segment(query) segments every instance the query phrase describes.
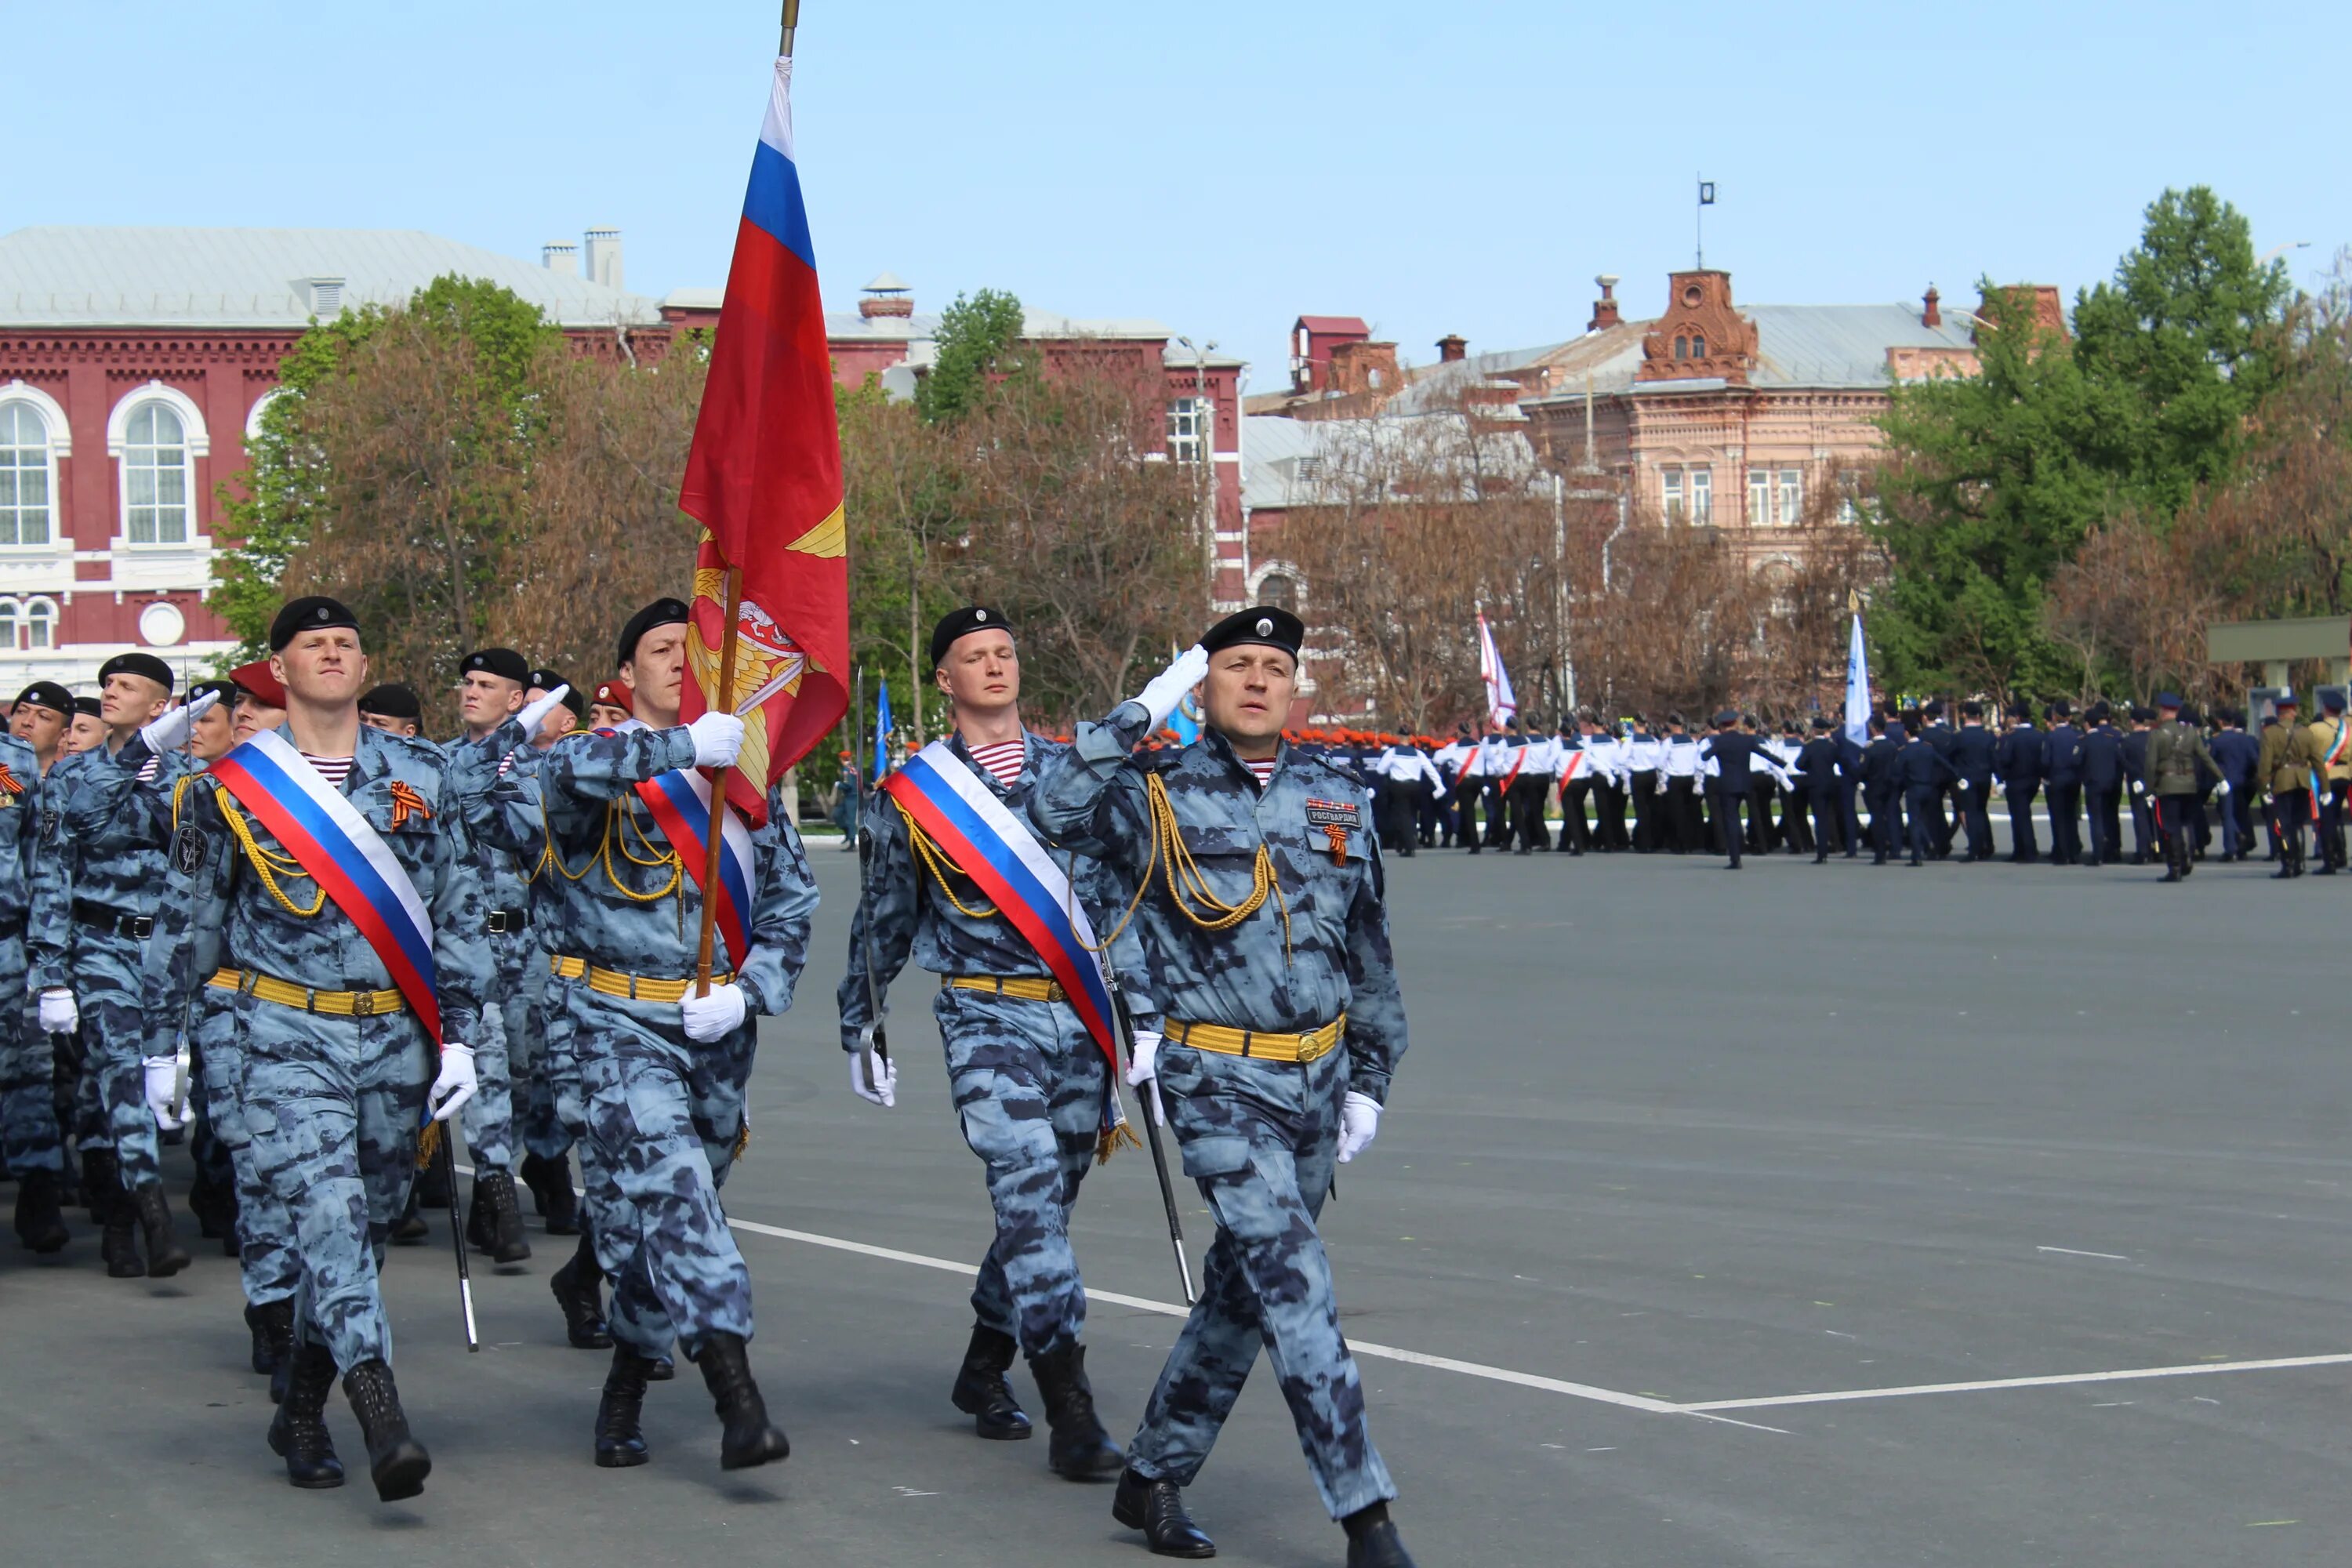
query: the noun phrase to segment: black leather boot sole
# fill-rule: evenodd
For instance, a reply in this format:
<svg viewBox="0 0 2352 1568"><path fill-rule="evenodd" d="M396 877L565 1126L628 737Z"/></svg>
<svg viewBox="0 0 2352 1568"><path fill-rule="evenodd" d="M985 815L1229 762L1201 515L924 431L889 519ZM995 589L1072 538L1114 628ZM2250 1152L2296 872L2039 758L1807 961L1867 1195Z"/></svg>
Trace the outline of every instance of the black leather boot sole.
<svg viewBox="0 0 2352 1568"><path fill-rule="evenodd" d="M985 1439L1003 1441L1025 1440L1033 1435L1032 1422L1021 1408L1004 1375L1017 1352L1017 1344L1010 1336L977 1324L950 1397L955 1408L973 1417L976 1434Z"/></svg>
<svg viewBox="0 0 2352 1568"><path fill-rule="evenodd" d="M1116 1523L1143 1532L1147 1546L1154 1554L1189 1560L1204 1560L1216 1556L1215 1544L1190 1518L1182 1503L1181 1489L1171 1481L1147 1479L1128 1469L1120 1477L1111 1510Z"/></svg>
<svg viewBox="0 0 2352 1568"><path fill-rule="evenodd" d="M373 1360L347 1370L343 1379L345 1393L361 1425L369 1455L371 1478L381 1501L401 1501L420 1494L432 1468L429 1454L410 1432L388 1364Z"/></svg>

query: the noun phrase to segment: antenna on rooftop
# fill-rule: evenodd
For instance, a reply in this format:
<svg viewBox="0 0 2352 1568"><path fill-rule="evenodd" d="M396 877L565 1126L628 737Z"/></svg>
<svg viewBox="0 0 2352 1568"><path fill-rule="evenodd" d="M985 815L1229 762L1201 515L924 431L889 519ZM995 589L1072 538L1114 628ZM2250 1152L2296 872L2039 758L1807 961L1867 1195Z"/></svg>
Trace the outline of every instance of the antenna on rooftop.
<svg viewBox="0 0 2352 1568"><path fill-rule="evenodd" d="M1695 175L1696 182L1696 200L1695 211L1695 270L1704 270L1703 228L1704 208L1716 203L1716 183Z"/></svg>

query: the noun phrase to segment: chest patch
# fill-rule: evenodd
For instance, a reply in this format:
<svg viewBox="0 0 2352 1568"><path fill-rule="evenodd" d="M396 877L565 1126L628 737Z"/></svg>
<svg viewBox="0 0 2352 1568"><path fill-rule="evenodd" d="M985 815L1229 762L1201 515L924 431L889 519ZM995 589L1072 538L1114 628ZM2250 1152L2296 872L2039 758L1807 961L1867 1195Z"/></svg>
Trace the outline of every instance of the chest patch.
<svg viewBox="0 0 2352 1568"><path fill-rule="evenodd" d="M204 864L208 847L207 837L194 826L181 828L173 838L172 848L172 863L183 877L193 877Z"/></svg>
<svg viewBox="0 0 2352 1568"><path fill-rule="evenodd" d="M1359 814L1355 805L1309 799L1305 805L1308 826L1326 828L1336 826L1352 828L1359 825Z"/></svg>

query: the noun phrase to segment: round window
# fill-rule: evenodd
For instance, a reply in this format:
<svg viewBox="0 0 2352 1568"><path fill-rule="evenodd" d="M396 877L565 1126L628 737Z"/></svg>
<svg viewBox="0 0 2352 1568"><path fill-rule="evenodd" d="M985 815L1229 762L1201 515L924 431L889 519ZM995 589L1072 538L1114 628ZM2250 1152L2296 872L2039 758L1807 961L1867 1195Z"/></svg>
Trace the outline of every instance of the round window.
<svg viewBox="0 0 2352 1568"><path fill-rule="evenodd" d="M157 600L144 607L139 616L138 627L142 640L151 647L171 647L182 642L187 626L183 611L168 602Z"/></svg>
<svg viewBox="0 0 2352 1568"><path fill-rule="evenodd" d="M1686 308L1696 308L1702 301L1704 296L1701 289L1696 282L1686 286L1682 294L1682 301Z"/></svg>

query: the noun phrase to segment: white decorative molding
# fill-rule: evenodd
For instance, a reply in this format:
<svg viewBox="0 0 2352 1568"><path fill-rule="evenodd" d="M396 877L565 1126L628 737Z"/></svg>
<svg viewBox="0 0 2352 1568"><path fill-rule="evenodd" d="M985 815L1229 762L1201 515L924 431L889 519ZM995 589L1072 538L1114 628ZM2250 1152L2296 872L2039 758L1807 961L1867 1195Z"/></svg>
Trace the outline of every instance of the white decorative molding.
<svg viewBox="0 0 2352 1568"><path fill-rule="evenodd" d="M184 393L158 380L152 380L125 394L110 411L107 426L107 448L110 458L121 458L126 440L129 419L139 407L149 403L162 403L173 408L183 419L187 447L193 458L209 455L209 432L200 407Z"/></svg>
<svg viewBox="0 0 2352 1568"><path fill-rule="evenodd" d="M70 424L62 406L47 392L18 378L0 387L0 403L21 402L32 405L45 422L50 453L54 459L71 456ZM57 494L53 484L52 498Z"/></svg>

